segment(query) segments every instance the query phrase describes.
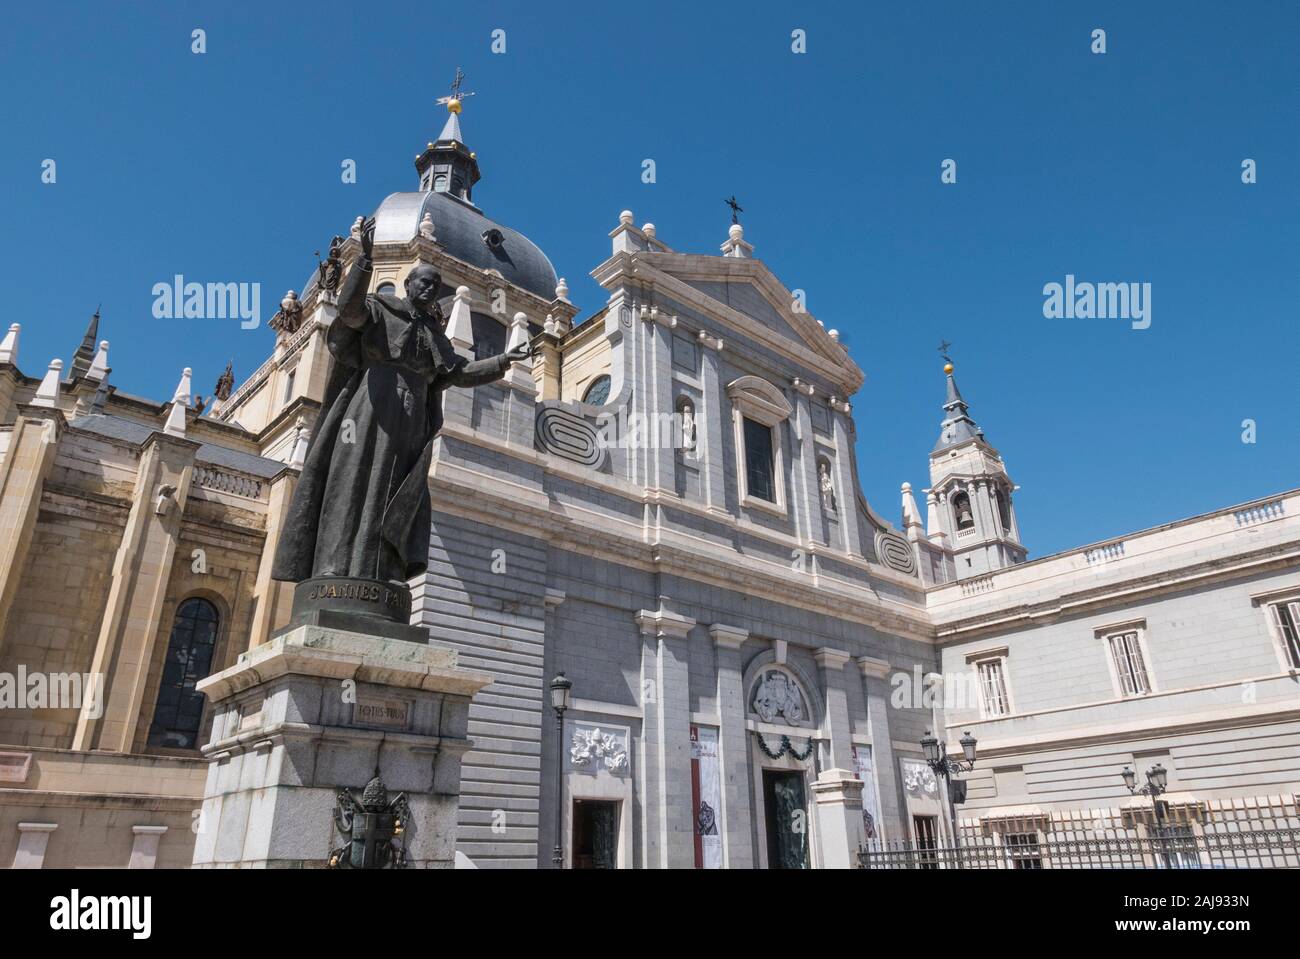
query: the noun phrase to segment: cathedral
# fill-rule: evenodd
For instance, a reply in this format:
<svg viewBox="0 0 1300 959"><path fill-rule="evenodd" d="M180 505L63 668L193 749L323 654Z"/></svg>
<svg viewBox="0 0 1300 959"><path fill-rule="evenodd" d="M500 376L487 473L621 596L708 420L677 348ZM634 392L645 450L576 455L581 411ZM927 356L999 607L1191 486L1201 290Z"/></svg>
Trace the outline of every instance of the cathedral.
<svg viewBox="0 0 1300 959"><path fill-rule="evenodd" d="M1137 865L1212 864L1198 838L1300 826L1300 490L1287 491L1049 556L1029 557L1008 461L980 426L949 362L935 377L936 436L924 491L902 484L897 523L868 503L859 486L853 402L865 376L837 335L806 310L757 255L735 217L717 251L685 252L625 210L611 227L609 256L590 271L609 297L584 317L544 251L493 215L453 96L443 132L417 156L410 189L377 202L371 291L396 293L418 263L439 271L447 338L463 356L482 358L530 342L533 356L487 387L448 390L429 478L434 510L427 571L413 580L411 622L492 682L473 697L460 781L455 862L465 868L827 868L882 864L890 849L932 850L972 842L1017 866L1043 866L1054 838L1173 830L1191 849ZM267 360L240 382L228 367L208 401L196 401L192 370L178 370L175 395L159 402L120 389L98 313L68 363L21 355L19 323L0 341L0 867L186 868L193 862L212 750L212 707L196 684L270 639L289 619L292 585L272 578L273 559L327 385L338 288L359 251L360 221L280 304Z"/></svg>

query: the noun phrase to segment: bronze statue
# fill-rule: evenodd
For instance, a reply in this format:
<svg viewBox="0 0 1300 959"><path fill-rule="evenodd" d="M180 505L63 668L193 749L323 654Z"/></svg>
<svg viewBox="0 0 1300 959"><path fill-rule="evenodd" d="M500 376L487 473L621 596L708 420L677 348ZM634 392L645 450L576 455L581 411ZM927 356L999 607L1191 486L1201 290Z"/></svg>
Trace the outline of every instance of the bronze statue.
<svg viewBox="0 0 1300 959"><path fill-rule="evenodd" d="M327 259L323 262L319 260L319 251L316 251L318 262L318 285L321 290L332 293L337 290L342 276L343 266L341 256L341 247L345 238L336 235L331 241L327 255Z"/></svg>
<svg viewBox="0 0 1300 959"><path fill-rule="evenodd" d="M455 352L444 332L445 320L437 303L442 283L440 273L427 264L416 265L405 281L406 300L386 293L366 294L371 282L375 220L367 219L360 232L361 251L340 287L336 318L328 328L327 343L335 363L277 549L272 574L275 579L302 583L295 596L295 618L302 600L362 604L372 598L395 607L393 596L410 598L404 583L425 570L430 540L431 506L427 482L434 440L442 424L442 392L451 386L472 387L502 378L510 365L532 354L528 344L489 358L470 362ZM336 582L341 578L366 581L360 584Z"/></svg>
<svg viewBox="0 0 1300 959"><path fill-rule="evenodd" d="M214 388L214 394L217 400L224 402L229 399L234 386L233 365L233 359L227 366L219 378Z"/></svg>

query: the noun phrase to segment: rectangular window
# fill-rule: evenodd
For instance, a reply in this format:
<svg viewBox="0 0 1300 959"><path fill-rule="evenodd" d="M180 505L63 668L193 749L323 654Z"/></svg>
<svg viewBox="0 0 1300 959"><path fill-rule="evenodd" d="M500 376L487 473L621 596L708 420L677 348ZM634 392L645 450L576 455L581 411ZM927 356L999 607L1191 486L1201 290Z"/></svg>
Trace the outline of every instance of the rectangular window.
<svg viewBox="0 0 1300 959"><path fill-rule="evenodd" d="M286 377L282 402L287 404L292 398L295 379L296 375L296 371L290 371Z"/></svg>
<svg viewBox="0 0 1300 959"><path fill-rule="evenodd" d="M985 716L1001 716L1009 713L1009 702L1006 689L1003 659L990 659L977 664L983 708Z"/></svg>
<svg viewBox="0 0 1300 959"><path fill-rule="evenodd" d="M1013 868L1018 870L1039 869L1043 868L1041 855L1037 833L1013 833L1005 835L1005 845Z"/></svg>
<svg viewBox="0 0 1300 959"><path fill-rule="evenodd" d="M1144 695L1150 692L1151 688L1137 630L1133 630L1107 636L1121 693L1124 697Z"/></svg>
<svg viewBox="0 0 1300 959"><path fill-rule="evenodd" d="M774 478L773 435L772 428L749 418L743 418L747 492L749 496L775 503L776 499Z"/></svg>
<svg viewBox="0 0 1300 959"><path fill-rule="evenodd" d="M1289 601L1270 605L1273 620L1292 669L1300 669L1300 601Z"/></svg>

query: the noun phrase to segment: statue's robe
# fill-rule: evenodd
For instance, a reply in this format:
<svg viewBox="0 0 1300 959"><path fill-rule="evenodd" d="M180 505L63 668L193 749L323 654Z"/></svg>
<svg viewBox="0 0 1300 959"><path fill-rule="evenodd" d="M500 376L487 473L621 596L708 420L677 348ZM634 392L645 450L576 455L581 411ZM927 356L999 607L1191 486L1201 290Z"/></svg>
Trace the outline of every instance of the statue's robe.
<svg viewBox="0 0 1300 959"><path fill-rule="evenodd" d="M334 362L324 402L282 530L271 573L274 579L295 582L318 576L344 576L402 583L426 570L430 537L431 509L427 480L434 440L442 424L441 392L451 386L474 386L501 378L508 365L503 355L472 362L457 354L439 326L398 297L384 294L366 295L373 267L366 258L357 259L339 291L338 314L328 331L327 343Z"/></svg>

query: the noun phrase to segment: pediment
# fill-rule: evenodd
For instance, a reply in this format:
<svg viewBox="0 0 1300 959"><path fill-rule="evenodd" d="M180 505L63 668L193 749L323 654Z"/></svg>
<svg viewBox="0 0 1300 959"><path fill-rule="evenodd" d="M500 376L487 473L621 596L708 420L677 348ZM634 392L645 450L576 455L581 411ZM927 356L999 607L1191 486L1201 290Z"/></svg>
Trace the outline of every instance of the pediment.
<svg viewBox="0 0 1300 959"><path fill-rule="evenodd" d="M761 340L775 338L810 352L822 361L829 361L855 389L862 384L863 374L844 349L809 312L794 310L794 296L762 261L754 259L657 252L649 254L640 253L657 271L679 282L707 300L717 311L743 317L744 331Z"/></svg>

